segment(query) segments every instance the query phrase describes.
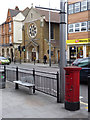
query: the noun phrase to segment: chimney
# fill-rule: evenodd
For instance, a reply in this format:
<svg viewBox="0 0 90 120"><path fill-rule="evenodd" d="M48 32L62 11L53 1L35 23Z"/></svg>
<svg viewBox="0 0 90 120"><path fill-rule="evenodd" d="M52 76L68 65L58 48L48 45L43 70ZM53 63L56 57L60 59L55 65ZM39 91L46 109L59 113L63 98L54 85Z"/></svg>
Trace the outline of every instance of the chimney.
<svg viewBox="0 0 90 120"><path fill-rule="evenodd" d="M19 10L18 5L17 7L16 5L15 10Z"/></svg>

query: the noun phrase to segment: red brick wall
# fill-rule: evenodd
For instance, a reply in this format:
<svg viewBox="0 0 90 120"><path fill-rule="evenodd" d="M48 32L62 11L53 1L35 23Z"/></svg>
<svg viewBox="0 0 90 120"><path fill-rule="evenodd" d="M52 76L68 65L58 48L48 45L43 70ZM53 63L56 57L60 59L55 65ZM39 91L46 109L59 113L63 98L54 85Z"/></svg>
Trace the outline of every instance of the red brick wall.
<svg viewBox="0 0 90 120"><path fill-rule="evenodd" d="M80 2L84 0L68 0L68 4L72 4L76 2Z"/></svg>
<svg viewBox="0 0 90 120"><path fill-rule="evenodd" d="M88 21L89 16L87 15L89 15L89 11L83 11L85 12L81 12L68 15L68 24L70 24L80 22Z"/></svg>
<svg viewBox="0 0 90 120"><path fill-rule="evenodd" d="M90 11L88 10L89 11L85 11L81 12L68 15L68 24L77 23L87 21L90 19ZM72 33L68 34L68 40L76 39L80 39L89 38L89 32L87 31L88 32L84 32ZM84 1L82 0L68 0L68 4L72 4L72 3Z"/></svg>
<svg viewBox="0 0 90 120"><path fill-rule="evenodd" d="M7 18L5 23L3 24L2 25L2 33L1 31L2 39L2 45L3 43L3 37L5 37L5 44L8 44L9 42L9 37L11 34L12 38L12 44L13 42L13 22L12 22L11 23L11 32L9 32L9 24L7 24L11 21L12 21L11 15L10 14L9 9L8 11ZM4 34L3 31L3 26L4 28Z"/></svg>
<svg viewBox="0 0 90 120"><path fill-rule="evenodd" d="M68 34L68 40L78 39L82 39L90 37L88 35L90 34L87 32L77 32L79 33L74 33Z"/></svg>

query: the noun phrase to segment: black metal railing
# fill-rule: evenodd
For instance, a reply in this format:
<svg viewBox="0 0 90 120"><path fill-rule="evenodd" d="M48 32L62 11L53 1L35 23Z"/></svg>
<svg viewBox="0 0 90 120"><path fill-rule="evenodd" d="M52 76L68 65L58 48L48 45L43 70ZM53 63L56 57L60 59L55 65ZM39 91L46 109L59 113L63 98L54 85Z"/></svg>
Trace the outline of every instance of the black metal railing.
<svg viewBox="0 0 90 120"><path fill-rule="evenodd" d="M11 82L13 82L15 80L20 80L22 76L23 77L28 76L33 76L35 85L35 90L38 90L39 91L47 94L58 98L59 92L58 94L59 90L57 87L58 87L58 84L57 84L59 80L59 73L57 72L58 73L53 73L40 71L33 69L24 69L17 67L13 67L7 66L6 71L6 79Z"/></svg>

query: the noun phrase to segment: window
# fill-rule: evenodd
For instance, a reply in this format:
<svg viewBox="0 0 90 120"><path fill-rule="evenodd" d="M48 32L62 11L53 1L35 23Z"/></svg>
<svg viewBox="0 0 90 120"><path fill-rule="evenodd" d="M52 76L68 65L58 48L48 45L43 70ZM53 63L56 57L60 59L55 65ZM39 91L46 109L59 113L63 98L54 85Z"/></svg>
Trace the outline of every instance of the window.
<svg viewBox="0 0 90 120"><path fill-rule="evenodd" d="M5 31L5 29L3 25L3 34Z"/></svg>
<svg viewBox="0 0 90 120"><path fill-rule="evenodd" d="M90 31L90 21L88 21L88 31Z"/></svg>
<svg viewBox="0 0 90 120"><path fill-rule="evenodd" d="M83 32L85 32L85 31L89 30L90 32L90 21L88 21L88 29L87 28L87 22L84 22L71 24L68 25L68 33Z"/></svg>
<svg viewBox="0 0 90 120"><path fill-rule="evenodd" d="M72 4L68 6L68 14L73 14L73 4Z"/></svg>
<svg viewBox="0 0 90 120"><path fill-rule="evenodd" d="M74 13L80 12L80 1L79 3L75 3L74 6Z"/></svg>
<svg viewBox="0 0 90 120"><path fill-rule="evenodd" d="M10 34L9 38L9 42L11 45L12 41L12 38Z"/></svg>
<svg viewBox="0 0 90 120"><path fill-rule="evenodd" d="M73 28L73 24L69 24L68 27L68 32L70 33L74 32Z"/></svg>
<svg viewBox="0 0 90 120"><path fill-rule="evenodd" d="M31 24L30 22L28 33L29 37L34 38L36 37L37 33L37 28L36 24L32 22Z"/></svg>
<svg viewBox="0 0 90 120"><path fill-rule="evenodd" d="M80 23L75 23L75 32L79 32L80 30Z"/></svg>
<svg viewBox="0 0 90 120"><path fill-rule="evenodd" d="M11 21L9 24L9 32L11 32Z"/></svg>
<svg viewBox="0 0 90 120"><path fill-rule="evenodd" d="M51 24L51 39L54 39L54 26L55 25Z"/></svg>
<svg viewBox="0 0 90 120"><path fill-rule="evenodd" d="M3 44L5 44L5 37L3 37Z"/></svg>
<svg viewBox="0 0 90 120"><path fill-rule="evenodd" d="M81 31L87 31L87 22L82 22L81 25Z"/></svg>
<svg viewBox="0 0 90 120"><path fill-rule="evenodd" d="M82 1L81 4L81 11L83 11L87 10L87 1Z"/></svg>
<svg viewBox="0 0 90 120"><path fill-rule="evenodd" d="M90 0L88 0L88 8L90 11Z"/></svg>

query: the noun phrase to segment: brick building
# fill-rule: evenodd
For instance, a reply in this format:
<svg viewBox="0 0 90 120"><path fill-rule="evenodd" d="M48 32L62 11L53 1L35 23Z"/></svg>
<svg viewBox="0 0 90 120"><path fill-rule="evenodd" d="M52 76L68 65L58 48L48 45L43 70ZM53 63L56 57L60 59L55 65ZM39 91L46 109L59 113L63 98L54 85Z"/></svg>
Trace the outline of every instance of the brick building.
<svg viewBox="0 0 90 120"><path fill-rule="evenodd" d="M90 0L68 0L68 33L67 48L68 57L69 61L71 59L84 58L90 56Z"/></svg>
<svg viewBox="0 0 90 120"><path fill-rule="evenodd" d="M10 57L13 62L15 51L16 48L17 50L17 46L22 43L22 22L25 18L25 15L27 15L28 11L29 8L24 9L26 10L20 11L18 7L14 8L16 9L8 9L7 17L5 22L4 23L0 25L0 55L6 57Z"/></svg>

